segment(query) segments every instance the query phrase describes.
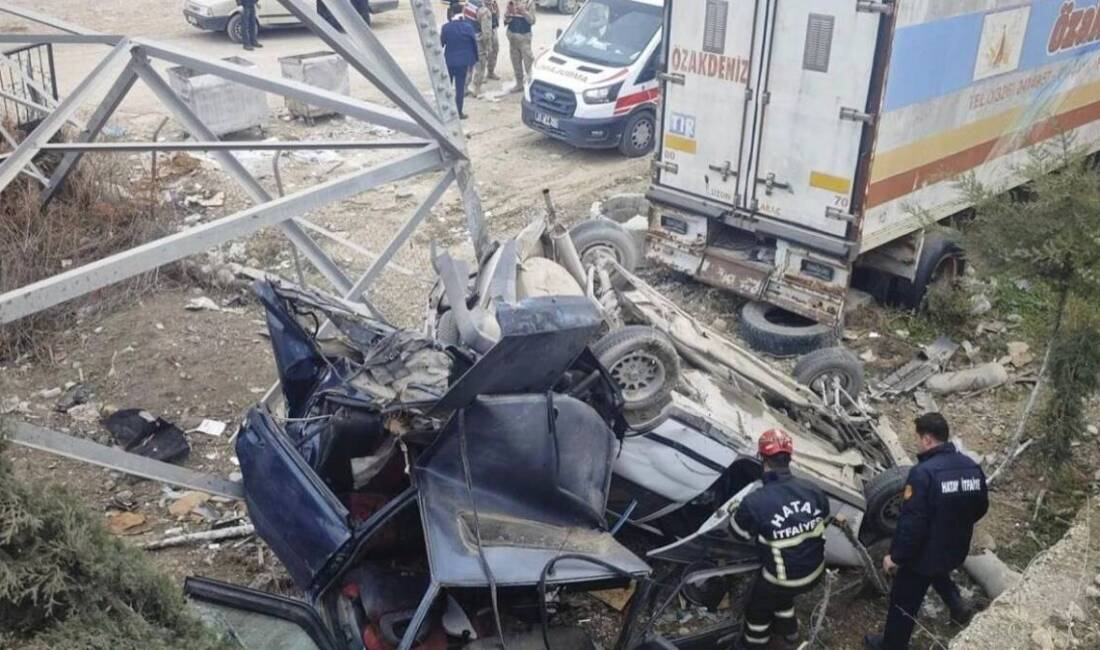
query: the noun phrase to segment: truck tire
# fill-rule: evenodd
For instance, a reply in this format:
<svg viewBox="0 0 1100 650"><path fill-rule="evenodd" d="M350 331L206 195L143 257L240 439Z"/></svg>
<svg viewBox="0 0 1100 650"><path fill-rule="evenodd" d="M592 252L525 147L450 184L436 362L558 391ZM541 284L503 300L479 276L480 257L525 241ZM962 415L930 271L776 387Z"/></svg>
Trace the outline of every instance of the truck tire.
<svg viewBox="0 0 1100 650"><path fill-rule="evenodd" d="M793 375L798 382L810 388L817 395L825 395L827 402L832 393L826 390L833 378L839 380L840 385L850 396L857 397L864 387L864 374L863 365L857 356L847 349L840 347L830 347L816 350L800 357L793 370Z"/></svg>
<svg viewBox="0 0 1100 650"><path fill-rule="evenodd" d="M558 0L557 7L559 12L566 15L571 15L577 12L581 4L581 0Z"/></svg>
<svg viewBox="0 0 1100 650"><path fill-rule="evenodd" d="M915 310L921 308L928 289L939 281L949 281L961 276L965 267L964 250L958 245L958 240L949 233L935 231L926 234L924 244L913 281L899 279L895 285L894 298L897 303Z"/></svg>
<svg viewBox="0 0 1100 650"><path fill-rule="evenodd" d="M237 44L242 43L244 38L243 31L243 22L240 11L232 15L229 20L226 27L226 32L231 41Z"/></svg>
<svg viewBox="0 0 1100 650"><path fill-rule="evenodd" d="M633 273L639 264L641 253L633 236L619 224L606 219L589 219L574 226L569 232L583 265L587 267L596 264L600 256L609 256L629 272Z"/></svg>
<svg viewBox="0 0 1100 650"><path fill-rule="evenodd" d="M656 125L654 114L648 110L640 110L631 115L625 123L619 146L619 150L622 155L633 158L646 155L652 151L655 139Z"/></svg>
<svg viewBox="0 0 1100 650"><path fill-rule="evenodd" d="M866 509L860 536L865 545L869 545L879 540L891 537L896 530L901 508L904 498L904 491L910 469L910 466L896 466L888 469L876 476L864 486Z"/></svg>
<svg viewBox="0 0 1100 650"><path fill-rule="evenodd" d="M831 327L817 323L776 306L761 302L749 302L744 305L741 312L740 330L743 338L754 349L778 357L792 357L811 352L820 348L836 344L836 333Z"/></svg>
<svg viewBox="0 0 1100 650"><path fill-rule="evenodd" d="M649 326L633 325L611 331L592 346L592 351L622 391L627 411L639 411L661 406L669 396L679 381L680 365L679 356L673 344L665 334Z"/></svg>

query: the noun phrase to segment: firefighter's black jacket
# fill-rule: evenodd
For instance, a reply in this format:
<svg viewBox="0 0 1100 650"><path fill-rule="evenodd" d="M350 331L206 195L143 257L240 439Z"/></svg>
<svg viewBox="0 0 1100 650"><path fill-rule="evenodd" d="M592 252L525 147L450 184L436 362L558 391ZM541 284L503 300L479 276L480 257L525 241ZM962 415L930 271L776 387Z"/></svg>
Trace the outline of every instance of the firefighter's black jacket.
<svg viewBox="0 0 1100 650"><path fill-rule="evenodd" d="M793 588L803 587L810 584L820 576L824 569L824 536L830 509L828 498L820 489L808 482L793 476L789 470L765 472L761 486L745 496L731 520L731 526L735 534L754 542L762 565L764 579L776 585Z"/></svg>
<svg viewBox="0 0 1100 650"><path fill-rule="evenodd" d="M898 526L891 548L891 557L895 563L926 576L944 575L961 566L968 554L974 526L988 511L988 496L984 472L973 460L958 452L953 444L945 443L918 456L919 462L909 473Z"/></svg>

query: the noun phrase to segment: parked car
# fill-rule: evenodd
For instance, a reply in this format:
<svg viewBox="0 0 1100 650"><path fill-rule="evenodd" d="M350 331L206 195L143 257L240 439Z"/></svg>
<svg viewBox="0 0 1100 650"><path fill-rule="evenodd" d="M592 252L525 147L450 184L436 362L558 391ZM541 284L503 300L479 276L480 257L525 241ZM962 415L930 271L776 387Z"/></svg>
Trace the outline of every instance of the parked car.
<svg viewBox="0 0 1100 650"><path fill-rule="evenodd" d="M241 9L235 0L185 0L183 14L188 23L199 29L210 31L225 32L233 42L240 43L243 39ZM260 30L293 27L301 27L302 23L277 0L259 0L257 7L257 14ZM396 9L400 0L370 0L369 5L370 13L375 14Z"/></svg>

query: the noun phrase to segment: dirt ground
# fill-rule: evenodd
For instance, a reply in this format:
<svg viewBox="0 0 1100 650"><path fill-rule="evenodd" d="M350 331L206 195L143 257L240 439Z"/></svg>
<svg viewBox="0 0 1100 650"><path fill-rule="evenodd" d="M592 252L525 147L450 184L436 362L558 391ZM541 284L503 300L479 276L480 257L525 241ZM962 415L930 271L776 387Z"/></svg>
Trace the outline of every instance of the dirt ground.
<svg viewBox="0 0 1100 650"><path fill-rule="evenodd" d="M238 287L180 281L176 274L132 306L107 313L90 309L77 326L42 341L42 354L0 363L0 398L26 404L17 417L107 442L106 434L95 422L80 422L51 410L55 399L41 394L74 381L88 386L93 403L106 408L144 408L189 430L206 417L227 422L230 428L220 437L188 433L192 451L186 466L230 477L236 471L229 436L245 411L273 383L275 375L259 307ZM648 159L626 160L614 152L580 151L542 137L521 125L519 96L500 94L513 77L505 51L497 68L505 80L492 89L493 99L468 99L465 129L490 227L495 236L511 235L542 210L540 191L548 187L569 221L585 217L592 202L615 193L644 191L648 176ZM213 56L245 55L268 73L279 74L278 57L323 49L318 40L298 29L262 34L264 49L244 54L222 35L195 31L185 23L177 3L157 3L156 11L119 0L80 4L67 0L21 0L15 3L100 31L151 37ZM211 502L208 516L171 517L166 508L176 497L158 485L20 448L11 450L17 471L29 481L54 481L69 485L109 519L131 501L146 522L128 531L135 544L157 538L174 529L203 530L211 518L228 519L244 511L240 504ZM993 509L978 533L983 543L1020 569L1042 548L1053 542L1042 497L1051 481L1031 455L1025 454L993 495ZM431 240L468 255L463 216L456 192L450 191L369 296L395 325L418 326L430 277L428 254ZM361 250L379 251L436 180L423 179L383 188L309 216L310 220L360 247L326 246L353 275L365 269L370 257ZM160 181L159 198L175 212L176 225L208 220L248 206L244 194L203 155L160 160L170 171ZM1018 385L978 395L947 398L939 403L964 441L993 467L1003 458L1029 387ZM152 552L158 563L175 578L197 573L268 588L284 586L277 563L252 540ZM906 361L933 337L908 315L877 306L848 326L845 343L858 353L874 352L867 371L878 378ZM739 299L668 273L649 271L645 277L706 322L735 335ZM824 641L829 648L859 648L859 638L883 619L884 602L849 590L831 597ZM288 192L375 162L389 154L317 154L286 156L279 165ZM331 119L312 125L289 119L281 99L271 98L272 117L264 132L250 137L387 139L391 135L349 120ZM276 232L266 232L195 262L232 261L294 275L289 247ZM406 8L381 16L374 25L379 37L422 88L428 85L410 12ZM111 138L148 139L163 117L151 94L137 87L112 122ZM1001 357L1008 341L1025 340L1039 351L1043 342L1011 320L1003 333L973 335L977 358L955 360L961 366ZM94 64L98 53L90 48L58 46L58 73L63 91L75 85ZM908 397L880 405L904 438L919 407ZM566 18L543 11L536 27L535 51L545 50ZM958 630L933 622L914 647L935 648ZM269 154L244 161L270 191L276 192ZM225 308L221 311L186 311L183 305L204 294ZM148 155L127 160L135 180L148 177ZM366 82L353 77L352 95L379 99ZM805 623L821 596L820 591L800 603L800 617ZM223 193L223 206L197 208L192 201ZM995 301L995 315L1008 316L1017 306L1009 299ZM1096 458L1097 442L1081 442L1082 456ZM19 22L0 18L0 32L19 28ZM677 614L676 625L707 616ZM837 591L853 583L852 575L840 576ZM178 137L178 127L170 124L163 137ZM933 602L929 610L935 620L945 618ZM1048 516L1073 519L1073 513L1055 512Z"/></svg>

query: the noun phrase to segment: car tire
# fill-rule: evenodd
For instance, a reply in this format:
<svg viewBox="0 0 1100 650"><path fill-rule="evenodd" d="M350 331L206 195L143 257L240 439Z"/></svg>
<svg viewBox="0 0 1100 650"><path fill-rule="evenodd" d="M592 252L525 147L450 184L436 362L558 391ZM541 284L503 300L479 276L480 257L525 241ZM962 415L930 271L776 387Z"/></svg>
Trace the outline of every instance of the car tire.
<svg viewBox="0 0 1100 650"><path fill-rule="evenodd" d="M838 379L842 388L850 395L857 397L864 387L864 371L862 362L854 353L842 347L829 347L816 350L800 357L793 370L793 375L798 382L808 387L817 395L824 395L828 403L828 395L825 389L826 383L832 378Z"/></svg>
<svg viewBox="0 0 1100 650"><path fill-rule="evenodd" d="M625 122L619 146L619 150L622 155L633 158L646 155L652 151L655 139L656 125L654 114L648 110L640 110L631 115Z"/></svg>
<svg viewBox="0 0 1100 650"><path fill-rule="evenodd" d="M761 302L749 302L744 305L741 312L740 330L743 338L753 349L778 357L792 357L808 353L823 347L836 345L836 332L829 326L817 323L776 306Z"/></svg>
<svg viewBox="0 0 1100 650"><path fill-rule="evenodd" d="M953 280L961 276L965 268L964 251L958 243L958 236L950 232L934 231L926 234L916 272L912 281L902 278L896 281L893 293L895 302L911 309L920 309L923 305L926 294L933 285L942 280Z"/></svg>
<svg viewBox="0 0 1100 650"><path fill-rule="evenodd" d="M635 412L659 407L667 400L679 381L680 371L679 356L672 342L665 334L649 326L634 325L613 330L591 346L592 351L622 391L625 402L625 410Z"/></svg>
<svg viewBox="0 0 1100 650"><path fill-rule="evenodd" d="M877 541L892 537L896 530L902 504L904 500L904 492L910 470L910 466L896 466L883 471L868 482L864 488L866 507L861 534L861 541L866 545L870 545Z"/></svg>
<svg viewBox="0 0 1100 650"><path fill-rule="evenodd" d="M436 339L441 342L447 345L458 345L462 342L456 319L453 310L449 310L439 316L436 326Z"/></svg>
<svg viewBox="0 0 1100 650"><path fill-rule="evenodd" d="M242 43L244 38L243 31L243 21L240 11L231 16L226 26L226 32L231 41L237 44Z"/></svg>
<svg viewBox="0 0 1100 650"><path fill-rule="evenodd" d="M566 15L570 15L574 14L578 11L581 4L581 0L558 0L557 4L557 8L559 12Z"/></svg>
<svg viewBox="0 0 1100 650"><path fill-rule="evenodd" d="M641 253L633 236L619 224L609 220L596 218L584 221L574 226L570 231L571 238L583 265L588 266L596 265L600 256L609 256L630 273L635 271L640 261Z"/></svg>

